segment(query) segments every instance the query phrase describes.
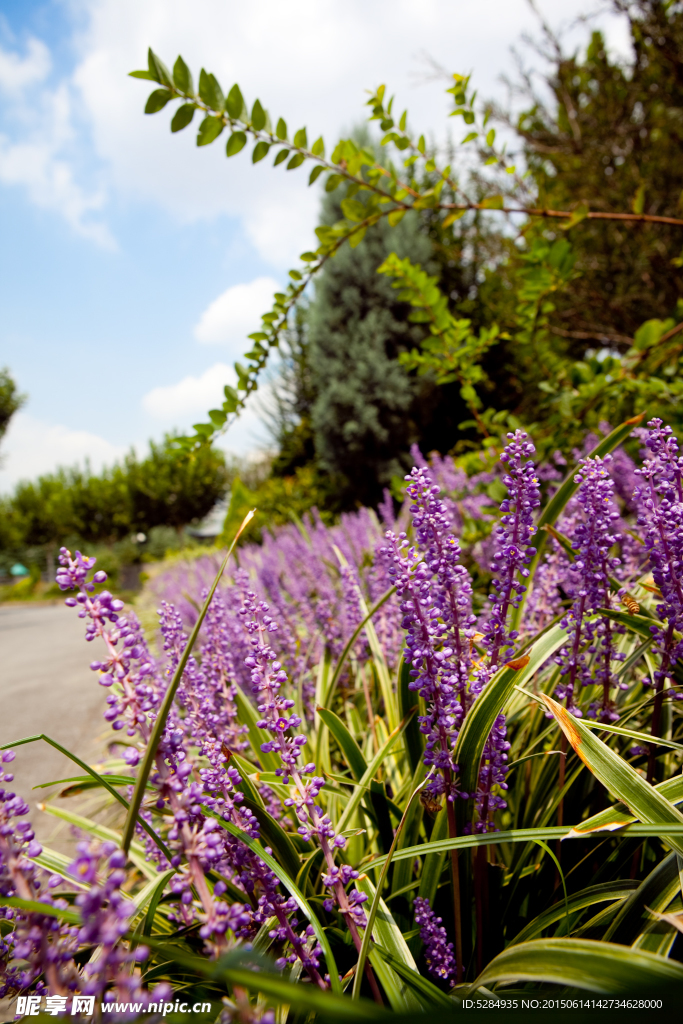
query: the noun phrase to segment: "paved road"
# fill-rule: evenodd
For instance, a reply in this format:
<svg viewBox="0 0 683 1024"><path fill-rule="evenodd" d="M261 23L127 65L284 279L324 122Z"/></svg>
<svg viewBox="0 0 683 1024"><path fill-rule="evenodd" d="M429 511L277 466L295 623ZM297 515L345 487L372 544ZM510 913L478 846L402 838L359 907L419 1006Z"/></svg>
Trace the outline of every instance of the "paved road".
<svg viewBox="0 0 683 1024"><path fill-rule="evenodd" d="M36 733L44 732L85 760L94 763L98 756L97 738L110 730L101 717L105 708L105 691L97 685L95 674L89 670L89 663L97 657L95 646L84 641L85 624L72 609L59 602L52 604L0 605L0 745ZM13 789L23 795L31 808L31 818L40 839L56 849L70 852L74 845L67 828L36 809L36 804L47 794L58 790L31 790L36 784L80 774L79 768L43 741L16 748ZM72 799L61 804L76 809Z"/></svg>

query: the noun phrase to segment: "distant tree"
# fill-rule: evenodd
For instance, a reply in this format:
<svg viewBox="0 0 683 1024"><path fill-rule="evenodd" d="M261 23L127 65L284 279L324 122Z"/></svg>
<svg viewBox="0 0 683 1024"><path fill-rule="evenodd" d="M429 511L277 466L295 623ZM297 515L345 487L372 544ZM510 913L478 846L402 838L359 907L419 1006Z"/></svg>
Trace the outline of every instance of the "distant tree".
<svg viewBox="0 0 683 1024"><path fill-rule="evenodd" d="M88 467L83 471L77 469L69 470L64 474L68 491L73 520L72 532L84 541L112 543L129 535L133 529L132 503L128 477L124 467L116 465L109 469L105 469L99 474L93 474Z"/></svg>
<svg viewBox="0 0 683 1024"><path fill-rule="evenodd" d="M627 19L631 37L631 54L626 58L611 56L603 35L594 31L584 55L565 53L560 41L544 25L544 42L539 49L550 65L544 79L554 100L550 105L536 92L532 73L523 73L521 96L529 105L519 118L508 118L520 136L538 193L538 206L556 209L584 206L598 212L634 211L678 218L682 215L683 173L680 150L683 139L683 17L679 5L658 0L613 0L613 8ZM581 355L588 347L608 345L624 351L643 321L675 315L683 289L681 229L658 224L587 220L572 235L577 274L570 287L557 297L551 323L556 336L571 340L570 352Z"/></svg>
<svg viewBox="0 0 683 1024"><path fill-rule="evenodd" d="M227 491L230 477L223 453L210 445L188 454L174 447L172 436L167 436L161 444L150 443L150 454L141 462L132 454L125 461L125 472L131 507L132 528L144 531L158 525L171 525L178 531L188 524L204 517Z"/></svg>
<svg viewBox="0 0 683 1024"><path fill-rule="evenodd" d="M8 369L0 369L0 440L4 436L10 421L15 412L21 407L25 401L25 396L19 394L15 382L11 376Z"/></svg>

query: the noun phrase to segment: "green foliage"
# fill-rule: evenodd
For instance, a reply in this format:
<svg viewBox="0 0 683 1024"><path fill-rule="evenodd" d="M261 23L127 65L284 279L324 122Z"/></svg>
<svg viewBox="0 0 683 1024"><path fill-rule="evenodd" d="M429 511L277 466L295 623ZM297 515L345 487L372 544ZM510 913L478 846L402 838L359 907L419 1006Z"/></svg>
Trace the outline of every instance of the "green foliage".
<svg viewBox="0 0 683 1024"><path fill-rule="evenodd" d="M19 395L16 385L7 368L0 369L0 441L6 431L12 416L21 406L25 400L25 396Z"/></svg>
<svg viewBox="0 0 683 1024"><path fill-rule="evenodd" d="M64 542L103 546L103 550L96 552L105 569L115 580L123 565L138 562L144 557L158 557L178 545L178 534L184 526L204 517L227 491L232 474L221 451L207 445L192 453L179 452L171 435L160 444L151 443L149 455L139 460L133 452L121 463L94 475L89 469L61 469L32 481L19 482L12 495L3 499L0 517L0 558L4 565L20 557L39 571L47 568L48 575L53 576L55 552ZM151 543L144 547L131 537L139 532L149 535ZM171 529L174 540L157 532Z"/></svg>
<svg viewBox="0 0 683 1024"><path fill-rule="evenodd" d="M393 280L392 287L399 289L399 299L410 303L414 310L409 316L410 321L428 324L431 337L425 340L420 351L415 349L399 356L399 362L408 369L417 371L419 375L433 374L437 384L442 385L457 381L460 385L460 394L470 409L475 420L481 423L478 412L482 404L474 386L486 379L481 363L482 357L497 340L498 326L481 329L478 336L472 331L471 319L456 319L449 310L447 300L438 287L437 278L430 276L418 265L414 265L407 259L402 260L393 252L377 270Z"/></svg>
<svg viewBox="0 0 683 1024"><path fill-rule="evenodd" d="M150 443L150 453L142 462L130 455L126 460L125 466L131 505L131 520L134 528L145 530L158 525L166 525L179 529L190 522L203 518L226 492L230 480L223 453L206 445L189 455L179 454L172 437L167 437L162 444Z"/></svg>
<svg viewBox="0 0 683 1024"><path fill-rule="evenodd" d="M472 996L510 997L509 985L535 987L524 995L536 999L573 999L585 994L653 996L682 989L683 969L675 943L680 889L677 854L683 849L683 785L680 775L683 720L679 710L672 711L667 746L658 745L658 771L666 780L653 786L643 778L631 741L651 724L651 705L633 685L618 696L621 726L575 718L550 697L558 680L554 656L566 633L558 623L537 634L526 632L522 657L502 667L475 702L456 741L463 786L473 793L487 733L498 714L506 714L510 739L507 809L497 814L498 831L466 833L467 801L458 801L458 834L448 833L445 810L418 799L425 780L423 734L410 728L418 709L403 667L390 679L373 620L388 595L378 600L334 665L329 649L312 669L321 706L300 724L308 754L325 783L317 798L335 827L350 837L339 857L359 871L358 889L368 897L360 956L346 940L340 916L322 906L324 890L314 848L296 832L297 820L290 804L295 780L283 784L274 752L261 750L263 736L256 707L236 686L236 709L249 747L230 756L242 777L244 804L260 820L262 836L257 840L213 808L201 810L266 862L320 942L325 969L342 981L324 993L271 963L281 950L267 921L254 942L260 970L243 969L240 946L210 958L196 935L168 914L173 871L158 876L133 830L153 766L155 747L210 601L209 594L169 686L130 801L121 792L132 780L117 761L105 772L90 767L42 733L21 742L46 741L73 759L86 774L61 783L106 793L105 823L48 803L48 812L92 835L122 843L135 870L126 893L137 908L124 942L134 942L142 930L149 948L148 975L189 993L206 983L214 1000L242 998L242 1009L272 1005L312 1020L386 1019L390 1010L414 1021L441 1008L461 1013ZM462 900L465 976L449 993L430 979L411 903L417 893L430 896L450 935L451 874L447 854L457 849ZM658 600L644 574L631 584L642 607L636 616L614 611L626 629L618 640L630 681L640 678L643 633L656 618ZM543 522L555 522L576 489L573 470L540 515ZM151 806L141 824L160 849L172 821ZM367 954L386 1007L372 1006L359 964ZM37 861L67 880L65 857L45 848ZM563 790L558 792L560 728L568 738ZM602 453L628 435L634 424L624 424L602 443ZM227 897L236 903L248 898L230 878ZM355 644L363 630L370 660L358 659ZM67 904L62 920L78 923L74 908ZM31 907L14 896L7 905L23 911ZM532 562L527 583L532 587L539 562ZM591 686L579 699L585 708L592 699ZM566 823L557 825L560 798ZM264 786L270 789L268 810L263 802ZM206 872L211 887L219 876Z"/></svg>
<svg viewBox="0 0 683 1024"><path fill-rule="evenodd" d="M313 395L310 417L316 464L333 479L342 506L357 500L373 505L381 496L381 488L409 468L409 447L430 432L434 439L445 431L429 428L443 411L432 379L412 380L397 359L420 342L426 331L410 324L408 308L376 272L393 247L417 260L429 260L430 245L413 214L392 232L384 223L370 228L361 247L341 250L320 275L307 317L308 355ZM330 199L330 214L334 217L334 198Z"/></svg>
<svg viewBox="0 0 683 1024"><path fill-rule="evenodd" d="M313 506L318 505L322 508L322 519L329 522L333 516L329 509L331 497L326 488L326 482L321 478L313 464L295 468L291 475L281 476L273 474L250 488L239 477L235 477L232 483L230 502L218 544L228 543L250 508L257 508L257 514L243 535L244 542L260 540L262 530L270 525L280 525L298 519Z"/></svg>
<svg viewBox="0 0 683 1024"><path fill-rule="evenodd" d="M305 127L290 136L283 117L274 122L258 99L249 112L238 86L232 88L224 105L218 84L199 93L209 119L230 127L229 155L252 142L254 163L277 144L274 165L313 163L309 183L326 174L325 191L333 193L343 184L346 191L335 220L318 226L318 249L303 253L301 269L292 269L288 288L277 295L239 375L239 387L223 404L224 421L214 415L181 444L192 446L227 428L256 384L269 355L287 332L287 318L308 283L337 252L356 247L381 223L390 236L410 210L420 212L420 229L428 234L439 273L425 271L444 297L414 307L450 315L448 338L431 327L424 347L402 355L404 369L418 373L439 364L438 380L456 380L473 417L463 425L485 434L522 422L530 426L544 419L541 447L570 446L585 427L649 410L673 409L676 424L681 400L680 365L683 346L664 330L665 350L634 338L644 320L679 318L682 175L677 146L677 112L683 105L676 69L683 54L683 27L675 7L636 0L618 8L628 19L633 54L619 64L610 58L600 34L594 33L584 56L566 56L553 37L547 80L555 101L548 107L529 91L529 108L513 121L506 113L478 104L468 76L453 75L451 116L467 128L448 165L442 167L423 139L407 130L407 112L396 113L383 85L368 99L369 119L381 128L381 160L365 140L342 139L326 159L322 137L310 147ZM322 424L304 423L322 469L337 475L344 490L350 445L360 451L364 437L377 449L383 418L374 419L373 383L364 381L368 415L341 396L339 410L348 412L348 429L317 400ZM522 145L528 173L519 174L514 155L499 146L491 118L510 123ZM150 50L148 77L181 100L197 102L182 80L170 85L162 64ZM525 213L517 238L491 226L497 210ZM375 449L378 477L371 486L361 473L359 498L375 492L395 454ZM391 367L388 399L389 420L402 404L409 435L415 422L403 397L395 404L399 377ZM457 169L466 150L476 151L482 170L467 178ZM463 288L454 268L473 262L469 285ZM427 448L434 441L418 427L419 438ZM453 443L447 432L441 436L441 451ZM430 258L398 253L424 265ZM358 362L355 349L343 369Z"/></svg>

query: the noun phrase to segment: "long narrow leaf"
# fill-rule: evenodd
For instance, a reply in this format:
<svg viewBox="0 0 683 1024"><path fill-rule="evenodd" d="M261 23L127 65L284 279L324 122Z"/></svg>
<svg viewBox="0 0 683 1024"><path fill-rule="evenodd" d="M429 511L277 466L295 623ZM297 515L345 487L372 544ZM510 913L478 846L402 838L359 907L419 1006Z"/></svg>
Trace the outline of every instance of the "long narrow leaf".
<svg viewBox="0 0 683 1024"><path fill-rule="evenodd" d="M604 937L623 944L630 944L641 929L643 922L647 922L649 918L646 908L658 911L665 908L675 896L680 887L676 853L671 853L657 865L639 885L620 908L619 912L607 930Z"/></svg>
<svg viewBox="0 0 683 1024"><path fill-rule="evenodd" d="M597 737L581 721L570 714L563 706L547 695L541 694L542 699L557 721L577 755L607 789L630 809L634 815L644 823L662 825L672 823L683 825L683 814L656 789L648 783L623 759ZM666 840L677 852L683 854L683 840L669 835Z"/></svg>
<svg viewBox="0 0 683 1024"><path fill-rule="evenodd" d="M528 660L522 667L503 666L490 681L470 710L458 737L454 751L454 760L460 767L460 786L465 793L473 793L477 788L480 763L484 745L497 716L501 711L516 685L524 685L566 641L567 633L560 625L556 625L539 637L526 653ZM465 803L460 801L465 814Z"/></svg>
<svg viewBox="0 0 683 1024"><path fill-rule="evenodd" d="M547 840L555 840L567 837L567 826L549 826L460 836L435 840L397 850L393 855L393 862L425 856L434 853L444 853L454 849L466 849L479 846L509 843L528 843L538 839ZM636 822L624 826L620 832L620 836L632 838L656 837L665 838L672 846L674 841L683 841L683 823L655 824ZM375 858L367 858L362 865L366 870L369 866L378 867L384 862L386 855L382 855ZM600 833L572 833L572 838L601 839Z"/></svg>
<svg viewBox="0 0 683 1024"><path fill-rule="evenodd" d="M509 945L514 945L539 937L545 929L564 917L568 910L570 914L574 914L591 906L601 903L625 900L638 886L638 881L625 880L613 883L608 882L590 887L570 897L566 908L564 903L558 903L546 910L524 927L512 941Z"/></svg>
<svg viewBox="0 0 683 1024"><path fill-rule="evenodd" d="M236 949L216 960L197 956L176 946L149 938L145 943L188 971L192 975L197 975L211 981L228 983L250 991L263 993L279 1004L285 1003L303 1011L313 1011L322 1017L345 1021L387 1019L389 1015L386 1010L365 1000L354 1002L341 996L341 992L322 992L314 985L296 985L284 980L280 974L271 973L268 962L251 952Z"/></svg>
<svg viewBox="0 0 683 1024"><path fill-rule="evenodd" d="M364 793L365 788L369 786L382 762L388 756L396 742L402 734L409 720L404 719L390 734L368 766L364 774L356 786L337 824L337 832L341 832L348 827Z"/></svg>
<svg viewBox="0 0 683 1024"><path fill-rule="evenodd" d="M255 514L255 509L246 515L233 540L224 558L199 615L159 708L145 753L139 769L132 798L123 831L122 842L123 849L127 851L130 847L148 779L151 772L158 745L166 725L166 721L177 690L182 678L184 671L219 582L238 539Z"/></svg>
<svg viewBox="0 0 683 1024"><path fill-rule="evenodd" d="M415 964L404 942L400 942L396 934L398 930L388 909L381 899L381 895L389 867L412 804L419 792L429 780L425 779L412 793L395 834L391 846L382 866L376 889L372 885L367 876L361 876L365 886L363 890L368 895L373 895L356 967L353 991L353 998L357 999L360 994L360 988L370 941L372 937L373 926L381 902L384 923L378 926L378 934L384 946L390 948L394 945L393 952L409 956L413 966ZM390 927L388 921L395 927Z"/></svg>
<svg viewBox="0 0 683 1024"><path fill-rule="evenodd" d="M122 845L121 834L86 817L69 810L49 804L38 804L39 810L58 818L102 840L114 842L118 847ZM140 843L133 841L127 854L131 861L146 878L158 878L158 872L146 858L146 851Z"/></svg>
<svg viewBox="0 0 683 1024"><path fill-rule="evenodd" d="M343 648L333 673L327 685L322 703L324 707L330 703L343 667L350 651L361 632L383 604L397 591L393 585L371 606Z"/></svg>
<svg viewBox="0 0 683 1024"><path fill-rule="evenodd" d="M42 740L56 749L80 767L100 786L104 788L130 813L129 802L114 787L107 779L66 748L50 737L42 733L0 746L0 750L11 748ZM139 824L163 853L170 862L172 856L166 844L139 814L139 804L133 820L133 826ZM128 784L132 784L132 778Z"/></svg>
<svg viewBox="0 0 683 1024"><path fill-rule="evenodd" d="M683 965L647 952L616 944L591 940L569 939L539 939L508 947L488 965L473 984L472 990L497 983L507 984L532 981L550 983L605 994L650 993L658 987L683 984Z"/></svg>
<svg viewBox="0 0 683 1024"><path fill-rule="evenodd" d="M324 707L317 706L316 711L318 715L328 728L338 743L347 765L356 781L360 780L367 770L367 763L357 743L346 726L334 712Z"/></svg>
<svg viewBox="0 0 683 1024"><path fill-rule="evenodd" d="M635 817L629 813L628 808L623 804L608 808L599 812L577 825L568 833L567 838L581 837L591 831L610 830L621 827L634 821ZM674 804L683 803L683 777L677 776L653 787L669 801Z"/></svg>
<svg viewBox="0 0 683 1024"><path fill-rule="evenodd" d="M392 967L395 973L402 977L419 997L422 1006L426 1008L437 1006L453 1008L453 1001L433 983L413 969L385 948L379 945L373 945L373 951L380 956L386 963ZM439 1021L444 1019L439 1015Z"/></svg>
<svg viewBox="0 0 683 1024"><path fill-rule="evenodd" d="M399 714L402 719L416 707L420 709L420 696L409 688L410 678L410 666L402 656L400 662L397 675L397 689ZM422 763L425 739L419 728L418 714L414 716L407 727L405 734L405 745L411 770L414 774L418 764ZM419 714L424 714L423 710L419 710Z"/></svg>

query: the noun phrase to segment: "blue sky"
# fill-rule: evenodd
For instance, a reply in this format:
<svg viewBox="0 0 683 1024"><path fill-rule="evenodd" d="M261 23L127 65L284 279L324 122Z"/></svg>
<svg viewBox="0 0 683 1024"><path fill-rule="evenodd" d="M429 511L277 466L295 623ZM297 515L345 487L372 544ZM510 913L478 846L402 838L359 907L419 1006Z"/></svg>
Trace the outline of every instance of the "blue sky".
<svg viewBox="0 0 683 1024"><path fill-rule="evenodd" d="M127 71L144 65L149 44L170 64L180 51L196 74L203 63L228 88L237 80L249 102L258 96L273 114L330 142L363 117L364 90L384 81L410 111L412 123L442 139L448 109L443 82L428 79L425 53L450 71L472 72L483 95L504 97L500 74L514 71L509 48L536 23L524 0L249 0L0 0L0 366L8 365L28 399L3 441L0 491L7 491L17 479L89 459L96 468L173 427L185 429L215 403L272 292L311 241L320 194L306 187L307 174L251 164L246 152L228 162L221 144L196 150L192 129L171 137L168 111L145 118L146 83L127 78ZM227 449L243 453L268 443L255 408L222 441ZM546 0L539 5L555 26L593 8L589 0ZM625 47L624 31L606 14L598 19L617 48ZM585 28L578 28L568 38L585 38Z"/></svg>

